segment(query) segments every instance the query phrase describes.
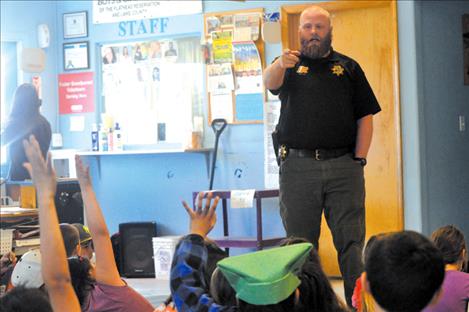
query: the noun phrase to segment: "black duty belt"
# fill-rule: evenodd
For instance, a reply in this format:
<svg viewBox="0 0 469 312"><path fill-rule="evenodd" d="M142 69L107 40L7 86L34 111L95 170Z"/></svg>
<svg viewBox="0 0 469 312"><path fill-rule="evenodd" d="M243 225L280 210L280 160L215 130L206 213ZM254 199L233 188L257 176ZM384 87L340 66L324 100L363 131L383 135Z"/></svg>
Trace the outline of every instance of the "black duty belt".
<svg viewBox="0 0 469 312"><path fill-rule="evenodd" d="M325 160L339 157L351 152L351 148L327 149L317 149L313 150L303 149L297 149L289 148L284 145L280 145L279 155L282 160L284 160L288 157L307 158L312 158L316 160Z"/></svg>

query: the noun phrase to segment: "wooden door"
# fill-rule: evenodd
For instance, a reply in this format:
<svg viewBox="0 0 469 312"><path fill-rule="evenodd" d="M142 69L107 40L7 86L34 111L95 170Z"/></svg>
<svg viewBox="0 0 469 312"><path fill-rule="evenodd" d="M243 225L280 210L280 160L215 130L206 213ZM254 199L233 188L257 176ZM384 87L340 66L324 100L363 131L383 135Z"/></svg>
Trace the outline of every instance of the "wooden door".
<svg viewBox="0 0 469 312"><path fill-rule="evenodd" d="M361 66L364 71L381 106L382 111L374 117L374 131L372 144L368 156L368 164L365 169L366 189L366 215L367 237L377 233L399 230L403 230L402 185L401 149L400 113L399 107L398 54L396 5L395 1L340 1L330 2L314 3L330 12L332 16L333 32L333 40L332 44L335 50L355 59ZM298 29L300 12L310 5L282 6L282 34L283 48L299 49ZM324 267L328 275L340 275L337 260L337 255L332 242L331 234L323 217L319 252Z"/></svg>

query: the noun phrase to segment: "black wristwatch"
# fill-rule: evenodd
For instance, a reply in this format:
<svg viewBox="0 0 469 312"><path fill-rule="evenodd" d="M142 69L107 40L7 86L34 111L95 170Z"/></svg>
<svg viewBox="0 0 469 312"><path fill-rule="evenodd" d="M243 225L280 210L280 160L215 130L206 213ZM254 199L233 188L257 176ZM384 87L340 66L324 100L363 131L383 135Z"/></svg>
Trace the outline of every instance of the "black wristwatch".
<svg viewBox="0 0 469 312"><path fill-rule="evenodd" d="M355 157L352 159L358 162L359 162L362 167L366 166L367 162L366 158Z"/></svg>

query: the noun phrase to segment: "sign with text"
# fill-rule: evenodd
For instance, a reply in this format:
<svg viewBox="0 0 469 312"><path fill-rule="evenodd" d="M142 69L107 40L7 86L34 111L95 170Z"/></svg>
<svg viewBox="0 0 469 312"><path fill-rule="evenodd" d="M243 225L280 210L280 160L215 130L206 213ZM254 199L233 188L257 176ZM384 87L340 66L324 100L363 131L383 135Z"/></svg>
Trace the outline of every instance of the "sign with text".
<svg viewBox="0 0 469 312"><path fill-rule="evenodd" d="M84 72L82 73L64 74L60 74L58 79L59 85L59 114L66 114L92 112L94 111L94 89L93 72Z"/></svg>
<svg viewBox="0 0 469 312"><path fill-rule="evenodd" d="M202 0L167 0L163 1L143 0L95 0L93 3L93 24L114 23L124 21L147 19L180 15L189 15L202 13Z"/></svg>

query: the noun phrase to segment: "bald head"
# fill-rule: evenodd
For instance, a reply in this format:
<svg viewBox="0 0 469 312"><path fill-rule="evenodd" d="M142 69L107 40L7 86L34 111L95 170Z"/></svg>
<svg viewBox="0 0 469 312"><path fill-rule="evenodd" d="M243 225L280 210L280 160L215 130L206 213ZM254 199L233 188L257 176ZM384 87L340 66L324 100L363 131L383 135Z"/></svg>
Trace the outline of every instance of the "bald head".
<svg viewBox="0 0 469 312"><path fill-rule="evenodd" d="M328 26L331 26L331 22L330 13L326 10L318 6L311 6L302 11L302 12L300 16L300 27L308 20L320 18L321 19L327 19L328 23Z"/></svg>
<svg viewBox="0 0 469 312"><path fill-rule="evenodd" d="M317 6L310 6L301 13L298 31L301 45L301 51L302 55L315 59L324 57L328 55L331 49L332 33L331 21L329 12L322 8Z"/></svg>

